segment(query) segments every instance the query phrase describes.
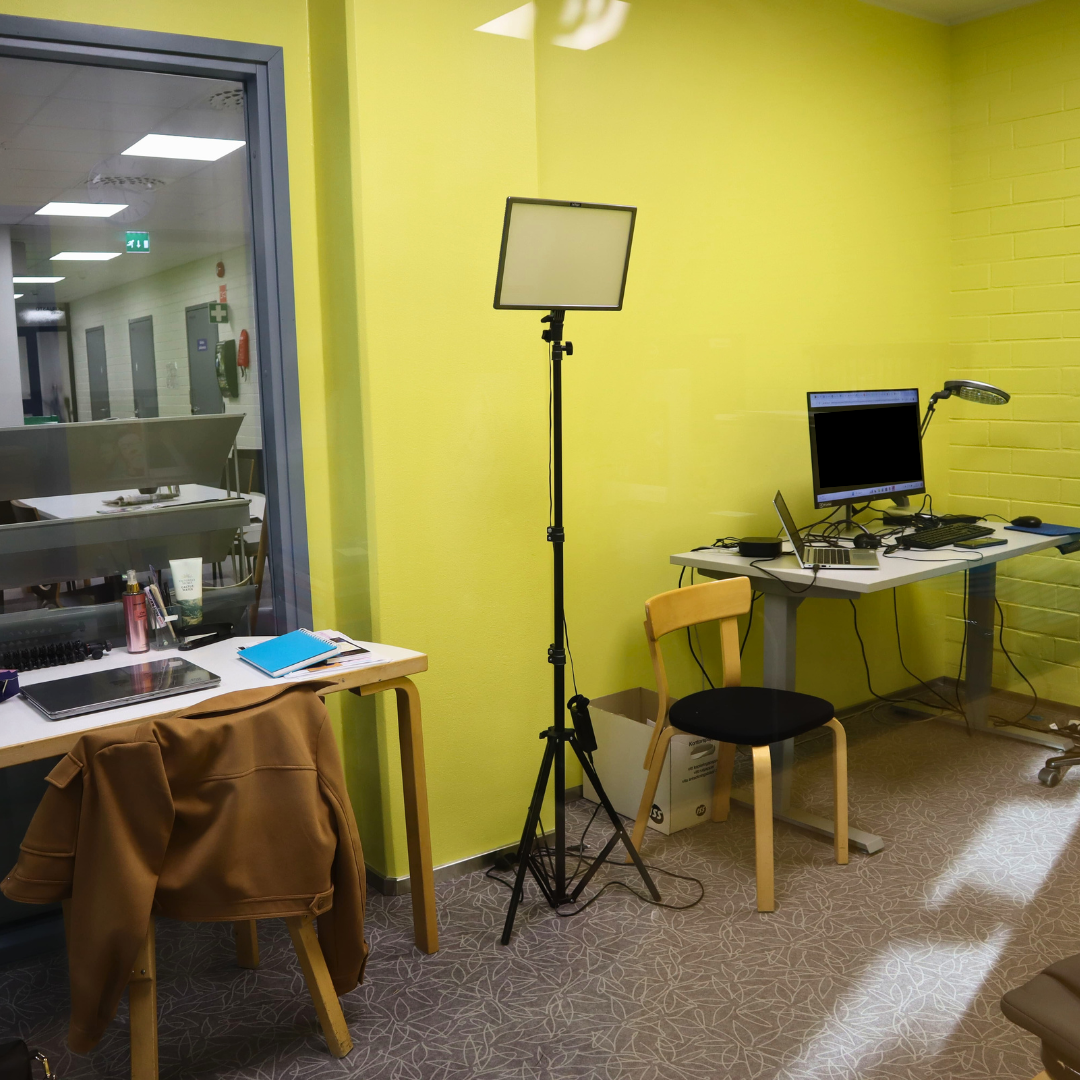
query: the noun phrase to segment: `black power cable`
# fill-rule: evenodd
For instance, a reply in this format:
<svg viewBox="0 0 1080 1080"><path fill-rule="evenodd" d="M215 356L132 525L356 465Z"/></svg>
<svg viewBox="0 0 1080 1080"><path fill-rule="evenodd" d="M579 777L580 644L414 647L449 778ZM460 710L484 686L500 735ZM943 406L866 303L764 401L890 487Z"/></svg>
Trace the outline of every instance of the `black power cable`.
<svg viewBox="0 0 1080 1080"><path fill-rule="evenodd" d="M745 632L741 641L739 650L740 658L742 657L753 623L755 604L764 594L752 592L749 616Z"/></svg>
<svg viewBox="0 0 1080 1080"><path fill-rule="evenodd" d="M673 910L688 910L701 902L705 893L703 881L694 877L680 874L645 863L647 869L674 879L691 882L698 886L698 896L687 904L672 904L654 900L647 894L639 892L629 884L620 880L608 881L593 895L569 911L556 910L556 915L562 918L569 918L581 914L611 888L621 887L651 906ZM577 863L567 884L568 891L585 867L591 867L595 861L583 855L587 833L595 820L600 808L599 803L586 825L578 844L567 850L576 852ZM495 868L490 868L485 876L512 889L514 884L499 876ZM604 864L624 868L628 866L620 860L609 858L604 860ZM550 854L546 846L538 849L540 859ZM625 815L620 815L626 822L631 820Z"/></svg>
<svg viewBox="0 0 1080 1080"><path fill-rule="evenodd" d="M894 621L899 659L903 670L943 703L945 708L952 710L954 704L933 687L927 683L909 668L905 661L902 649L902 642L898 615L897 590L895 586L892 590L893 597Z"/></svg>
<svg viewBox="0 0 1080 1080"><path fill-rule="evenodd" d="M1033 701L1028 710L1016 720L1010 721L998 718L1002 723L1019 723L1028 718L1034 711L1038 705L1039 700L1035 688L1029 679L1019 668L1004 644L1003 635L1005 627L1005 615L999 600L995 596L995 604L999 617L999 643L1003 653L1011 666L1026 684L1032 693Z"/></svg>
<svg viewBox="0 0 1080 1080"><path fill-rule="evenodd" d="M864 641L859 628L856 603L852 600L847 599L852 611L854 631L858 641L868 688L872 696L880 701L894 704L915 703L926 706L928 704L920 699L908 696L898 697L879 694L872 686L871 675Z"/></svg>
<svg viewBox="0 0 1080 1080"><path fill-rule="evenodd" d="M964 579L963 602L962 611L963 633L959 656L958 671L955 688L956 704L964 719L967 732L970 736L972 731L969 719L962 703L961 690L968 634L968 571L964 570Z"/></svg>
<svg viewBox="0 0 1080 1080"><path fill-rule="evenodd" d="M694 646L691 631L692 627L687 627L686 632L689 649L694 660L711 689L716 689L703 663L696 653ZM682 588L682 584L684 573L687 568L683 566L680 571L678 588ZM690 568L691 572L691 579L690 584L693 585L693 568Z"/></svg>

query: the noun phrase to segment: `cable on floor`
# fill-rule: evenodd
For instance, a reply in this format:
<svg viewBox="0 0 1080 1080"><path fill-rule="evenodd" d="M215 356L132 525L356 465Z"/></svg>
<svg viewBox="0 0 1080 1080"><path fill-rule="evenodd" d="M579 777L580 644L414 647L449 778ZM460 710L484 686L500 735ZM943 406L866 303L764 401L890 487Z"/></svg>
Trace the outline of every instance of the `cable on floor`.
<svg viewBox="0 0 1080 1080"><path fill-rule="evenodd" d="M651 906L673 910L686 910L699 904L705 896L704 882L692 876L679 874L651 864L644 863L646 869L653 873L658 873L677 880L688 881L698 885L698 897L686 904L674 904L653 900L651 896L640 892L629 884L619 880L607 881L597 892L570 911L555 910L556 915L562 918L569 918L583 913L611 888L621 887ZM576 864L565 886L568 891L586 868L591 867L596 860L583 856L586 837L601 808L598 802L576 845L567 849L568 853L574 853ZM512 889L514 884L499 876L493 867L486 872L485 876ZM548 845L536 848L542 859L547 855L547 865L554 876L551 864L552 853ZM604 859L605 864L636 871L635 867L618 859ZM626 821L631 821L626 815L618 815ZM541 821L540 827L543 835L543 825Z"/></svg>

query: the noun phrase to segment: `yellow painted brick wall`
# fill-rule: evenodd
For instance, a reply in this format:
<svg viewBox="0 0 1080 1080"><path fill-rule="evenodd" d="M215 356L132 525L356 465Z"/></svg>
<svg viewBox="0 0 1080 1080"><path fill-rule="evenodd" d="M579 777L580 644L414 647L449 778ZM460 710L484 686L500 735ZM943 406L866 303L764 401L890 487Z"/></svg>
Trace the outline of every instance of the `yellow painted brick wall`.
<svg viewBox="0 0 1080 1080"><path fill-rule="evenodd" d="M953 286L952 377L969 376L999 385L1014 395L1008 407L992 408L951 400L942 405L936 421L948 427L950 508L1012 517L1030 512L1049 522L1080 525L1080 266L1080 4L1073 0L1044 0L1036 4L958 27L953 31ZM999 568L999 593L1005 616L1005 643L1042 695L1073 703L1080 702L1080 561L1054 553L1011 560ZM954 661L962 634L962 596L957 590L948 596L949 633ZM995 662L995 685L1025 689L999 650Z"/></svg>

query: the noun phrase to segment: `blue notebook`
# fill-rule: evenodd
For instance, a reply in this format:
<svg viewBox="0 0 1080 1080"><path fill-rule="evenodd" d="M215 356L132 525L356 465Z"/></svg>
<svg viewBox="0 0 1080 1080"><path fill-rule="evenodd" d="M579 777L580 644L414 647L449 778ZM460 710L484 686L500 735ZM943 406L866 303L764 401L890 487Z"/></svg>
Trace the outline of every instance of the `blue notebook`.
<svg viewBox="0 0 1080 1080"><path fill-rule="evenodd" d="M307 630L302 629L238 650L239 657L267 675L277 678L296 670L304 669L337 654L338 648Z"/></svg>
<svg viewBox="0 0 1080 1080"><path fill-rule="evenodd" d="M1071 527L1067 526L1044 523L1036 527L1032 528L1010 525L1005 526L1006 531L1017 531L1048 536L1062 536L1080 533L1080 527Z"/></svg>

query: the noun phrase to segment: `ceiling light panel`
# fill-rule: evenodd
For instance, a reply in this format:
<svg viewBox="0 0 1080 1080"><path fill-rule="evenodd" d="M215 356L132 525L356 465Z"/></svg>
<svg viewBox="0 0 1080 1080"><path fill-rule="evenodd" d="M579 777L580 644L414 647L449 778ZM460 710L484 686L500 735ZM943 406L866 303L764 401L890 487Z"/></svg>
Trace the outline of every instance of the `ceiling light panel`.
<svg viewBox="0 0 1080 1080"><path fill-rule="evenodd" d="M149 134L122 152L122 156L135 156L204 161L216 161L246 144L243 141L154 134Z"/></svg>
<svg viewBox="0 0 1080 1080"><path fill-rule="evenodd" d="M104 204L98 203L84 203L50 202L34 213L37 215L108 218L127 208L127 203Z"/></svg>
<svg viewBox="0 0 1080 1080"><path fill-rule="evenodd" d="M25 285L32 284L55 284L66 279L62 277L24 276L13 277L13 283Z"/></svg>
<svg viewBox="0 0 1080 1080"><path fill-rule="evenodd" d="M23 297L24 294L20 293L15 293L14 295L14 299L18 299Z"/></svg>
<svg viewBox="0 0 1080 1080"><path fill-rule="evenodd" d="M101 252L79 251L62 251L51 257L51 261L86 261L90 262L101 261L107 261L119 257L123 252Z"/></svg>

